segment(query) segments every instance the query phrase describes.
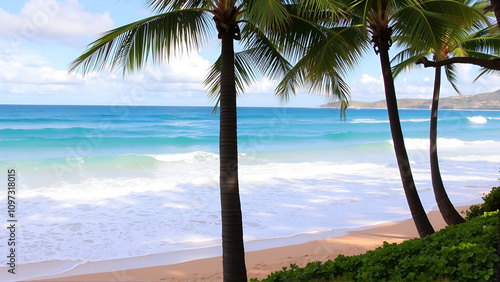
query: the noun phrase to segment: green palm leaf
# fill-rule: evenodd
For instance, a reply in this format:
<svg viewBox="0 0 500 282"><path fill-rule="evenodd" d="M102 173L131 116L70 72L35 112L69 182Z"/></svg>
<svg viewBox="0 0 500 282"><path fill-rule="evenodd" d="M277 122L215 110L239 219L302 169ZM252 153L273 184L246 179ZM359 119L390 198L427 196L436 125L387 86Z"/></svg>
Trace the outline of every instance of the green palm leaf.
<svg viewBox="0 0 500 282"><path fill-rule="evenodd" d="M273 79L283 75L290 70L291 66L287 59L282 54L279 48L274 41L266 36L257 26L247 22L242 31L243 38L243 43L247 50L244 53L247 59L251 64L252 68L258 70L262 75L267 76Z"/></svg>
<svg viewBox="0 0 500 282"><path fill-rule="evenodd" d="M498 70L494 70L485 68L481 68L480 73L478 75L474 80L475 83L479 78L480 78L485 75L500 75L500 71Z"/></svg>
<svg viewBox="0 0 500 282"><path fill-rule="evenodd" d="M402 72L406 70L410 70L416 67L415 61L419 58L426 56L427 56L431 53L430 51L426 52L422 52L414 54L410 48L409 48L402 51L395 56L391 61L393 76L396 77ZM393 63L398 62L400 63L395 64Z"/></svg>
<svg viewBox="0 0 500 282"><path fill-rule="evenodd" d="M429 26L429 34L435 43L428 44L427 51L424 50L426 44L419 44L428 40L418 35L418 43L411 43L411 36L405 35L394 37L399 41L411 46L398 54L394 57L393 62L400 62L393 67L395 76L403 70L413 68L415 60L433 53L436 60L440 60L448 58L448 56L459 57L463 57L467 56L484 59L493 59L498 57L488 53L498 53L500 49L500 34L490 34L492 29L486 24L488 23L481 13L484 6L484 1L471 3L469 0L455 1L447 7L450 1L435 0L426 2L422 6L432 11L421 12L429 19L435 19L435 15L440 15L454 13L456 14L451 16L451 25L445 26L443 30L436 32ZM456 71L454 67L447 68L445 70L447 77L455 90L459 93L456 83ZM456 19L457 15L468 18L464 25L459 25Z"/></svg>
<svg viewBox="0 0 500 282"><path fill-rule="evenodd" d="M445 74L448 81L452 86L456 92L460 95L461 95L461 93L456 84L457 80L457 78L456 67L452 64L453 65L449 65L445 66Z"/></svg>
<svg viewBox="0 0 500 282"><path fill-rule="evenodd" d="M151 7L152 10L162 13L162 12L182 9L201 8L206 8L210 7L211 1L199 0L167 0L169 1L161 0L145 0L146 4Z"/></svg>
<svg viewBox="0 0 500 282"><path fill-rule="evenodd" d="M349 87L343 78L348 74L349 70L355 67L362 55L367 50L366 38L360 29L356 26L352 27L337 27L329 29L321 28L316 29L309 37L305 36L297 37L302 40L307 47L303 56L283 79L278 86L276 92L281 101L288 101L291 94L295 94L297 90L297 86L306 88L312 93L325 95L330 101L337 100L341 101L342 109L345 110L349 96Z"/></svg>
<svg viewBox="0 0 500 282"><path fill-rule="evenodd" d="M247 17L245 20L257 26L264 31L277 31L281 30L285 28L289 21L289 14L285 6L282 1L270 0L247 0L248 5L247 9L248 9Z"/></svg>
<svg viewBox="0 0 500 282"><path fill-rule="evenodd" d="M291 65L281 54L274 43L268 38L254 25L246 23L242 31L242 37L245 50L235 54L235 76L237 89L238 93L243 93L246 87L250 86L258 77L267 76L274 79L281 75L283 75L290 70ZM213 100L217 100L219 89L220 79L219 75L220 69L220 58L212 66L204 82L207 87L210 96Z"/></svg>
<svg viewBox="0 0 500 282"><path fill-rule="evenodd" d="M246 51L235 53L235 79L236 87L238 94L243 93L248 86L252 84L252 82L256 80L257 76L251 67L249 67L249 63L246 61L245 56ZM205 77L204 84L208 92L209 98L214 101L218 101L218 97L220 93L220 66L221 68L220 56L214 63L209 70L207 76Z"/></svg>

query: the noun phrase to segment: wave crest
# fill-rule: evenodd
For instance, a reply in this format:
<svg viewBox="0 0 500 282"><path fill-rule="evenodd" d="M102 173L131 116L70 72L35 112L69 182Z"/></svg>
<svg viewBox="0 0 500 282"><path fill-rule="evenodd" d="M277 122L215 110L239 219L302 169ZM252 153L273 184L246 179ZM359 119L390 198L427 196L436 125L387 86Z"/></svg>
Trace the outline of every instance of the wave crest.
<svg viewBox="0 0 500 282"><path fill-rule="evenodd" d="M485 117L481 116L475 116L471 117L467 117L467 118L471 123L480 124L485 124L487 123L487 119Z"/></svg>

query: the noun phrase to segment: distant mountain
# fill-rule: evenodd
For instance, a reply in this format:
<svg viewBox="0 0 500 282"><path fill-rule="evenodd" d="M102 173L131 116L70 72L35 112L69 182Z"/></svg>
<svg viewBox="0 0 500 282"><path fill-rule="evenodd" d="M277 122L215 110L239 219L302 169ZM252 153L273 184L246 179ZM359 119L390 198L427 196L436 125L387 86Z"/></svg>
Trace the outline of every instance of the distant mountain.
<svg viewBox="0 0 500 282"><path fill-rule="evenodd" d="M439 108L442 109L479 109L500 110L500 89L494 92L474 95L453 96L440 99ZM431 109L431 99L398 99L398 107L401 109ZM386 103L384 99L376 102L366 102L350 101L349 108L368 108L372 109L381 108L386 108ZM340 103L336 102L334 103L329 103L319 106L319 108L338 108Z"/></svg>

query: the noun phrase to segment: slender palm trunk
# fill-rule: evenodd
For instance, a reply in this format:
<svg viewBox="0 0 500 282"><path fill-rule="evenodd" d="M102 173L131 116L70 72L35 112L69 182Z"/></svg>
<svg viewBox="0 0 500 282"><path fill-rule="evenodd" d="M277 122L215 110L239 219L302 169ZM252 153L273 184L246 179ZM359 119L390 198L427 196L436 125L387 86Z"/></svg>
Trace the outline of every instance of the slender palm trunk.
<svg viewBox="0 0 500 282"><path fill-rule="evenodd" d="M237 126L236 97L234 65L234 49L233 34L229 32L223 32L221 38L222 42L221 59L220 127L220 138L219 142L220 156L220 182L222 229L223 267L223 275L224 281L247 281L247 278L244 253L243 234L242 217L239 193L238 174Z"/></svg>
<svg viewBox="0 0 500 282"><path fill-rule="evenodd" d="M386 100L391 131L396 155L404 190L411 214L420 237L422 238L435 232L426 214L421 202L414 182L408 157L404 142L404 139L401 127L393 78L390 64L388 48L379 45L379 52L385 88Z"/></svg>
<svg viewBox="0 0 500 282"><path fill-rule="evenodd" d="M441 213L445 221L448 225L452 225L465 222L465 221L456 210L450 200L446 192L441 176L439 165L437 150L437 127L438 113L439 99L441 80L441 67L435 67L435 77L432 106L431 109L430 132L430 161L432 182L435 198Z"/></svg>

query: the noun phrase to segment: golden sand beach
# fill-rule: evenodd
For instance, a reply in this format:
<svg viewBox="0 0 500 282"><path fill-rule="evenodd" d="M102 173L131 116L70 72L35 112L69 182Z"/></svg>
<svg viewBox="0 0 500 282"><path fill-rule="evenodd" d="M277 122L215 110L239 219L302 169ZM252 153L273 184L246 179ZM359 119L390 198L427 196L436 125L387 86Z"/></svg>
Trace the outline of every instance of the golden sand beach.
<svg viewBox="0 0 500 282"><path fill-rule="evenodd" d="M313 241L301 244L254 251L246 253L246 262L248 277L263 279L269 274L293 263L302 266L314 261L323 261L336 258L340 253L347 256L361 254L374 249L382 245L384 241L391 243L399 243L419 236L411 218L403 221L383 223L363 230L352 231L343 236ZM222 281L222 257L210 258L169 265L143 268L122 270L49 279L51 281ZM447 226L438 211L432 211L428 213L430 220L436 231ZM463 211L469 207L465 206L456 209Z"/></svg>

